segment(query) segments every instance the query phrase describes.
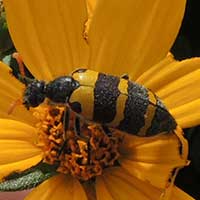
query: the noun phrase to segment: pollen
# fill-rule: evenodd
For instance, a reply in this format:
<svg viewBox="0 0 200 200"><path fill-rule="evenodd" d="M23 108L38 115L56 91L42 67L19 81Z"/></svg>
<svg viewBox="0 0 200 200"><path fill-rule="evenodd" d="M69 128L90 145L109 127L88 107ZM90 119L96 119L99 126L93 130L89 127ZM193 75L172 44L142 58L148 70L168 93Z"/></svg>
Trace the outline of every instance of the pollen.
<svg viewBox="0 0 200 200"><path fill-rule="evenodd" d="M47 106L41 110L43 111L37 111L33 114L39 119L39 123L37 125L39 136L38 146L39 146L43 149L44 155L43 162L56 166L57 172L65 174L70 174L80 180L85 181L95 177L101 175L104 169L110 167L118 165L118 160L120 157L119 148L123 140L123 134L114 131L110 134L106 134L100 125L88 124L85 122L80 122L80 135L75 130L75 120L76 114L71 112L70 111L69 124L67 131L64 127L66 122L64 124L64 117L66 110L64 107L55 106Z"/></svg>

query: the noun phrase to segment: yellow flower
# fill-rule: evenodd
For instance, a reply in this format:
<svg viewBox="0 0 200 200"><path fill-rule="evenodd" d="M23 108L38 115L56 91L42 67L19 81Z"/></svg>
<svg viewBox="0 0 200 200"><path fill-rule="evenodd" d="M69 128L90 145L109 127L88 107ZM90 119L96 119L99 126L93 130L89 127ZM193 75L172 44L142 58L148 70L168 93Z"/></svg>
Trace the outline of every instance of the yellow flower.
<svg viewBox="0 0 200 200"><path fill-rule="evenodd" d="M185 0L172 1L146 0L139 1L133 0L105 0L93 1L75 0L44 0L40 1L22 0L4 0L10 32L16 47L28 68L37 79L47 81L52 80L56 77L68 74L77 68L86 67L98 71L119 75L126 73L130 75L131 79L151 89L161 98L182 128L190 127L200 123L200 115L198 109L200 105L200 89L199 85L200 75L200 59L196 58L179 62L174 60L171 55L167 55L179 29L185 6ZM41 184L28 195L26 199L56 200L61 199L100 199L116 200L120 199L155 200L159 199L172 200L191 200L193 199L172 184L178 169L187 164L187 141L183 138L181 130L177 129L173 133L147 138L125 135L120 151L119 166L105 168L102 174L97 176L95 180L83 182L72 176L63 174L57 175ZM37 164L44 158L44 149L38 145L38 120L33 114L36 110L28 111L22 106L17 106L11 116L7 114L12 103L18 99L21 99L24 86L10 75L8 67L1 63L0 92L0 176L1 180L13 172L21 172Z"/></svg>

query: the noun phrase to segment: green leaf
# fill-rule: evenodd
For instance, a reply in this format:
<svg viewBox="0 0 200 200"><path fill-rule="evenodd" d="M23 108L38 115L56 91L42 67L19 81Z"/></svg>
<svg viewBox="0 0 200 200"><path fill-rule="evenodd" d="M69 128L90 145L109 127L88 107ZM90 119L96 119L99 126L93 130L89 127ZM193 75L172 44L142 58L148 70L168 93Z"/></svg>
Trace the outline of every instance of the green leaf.
<svg viewBox="0 0 200 200"><path fill-rule="evenodd" d="M2 61L9 66L11 65L11 63L12 55L8 55L4 57L3 57Z"/></svg>
<svg viewBox="0 0 200 200"><path fill-rule="evenodd" d="M9 33L7 25L6 20L4 13L2 13L0 17L0 42L1 40L0 45L0 53L4 55L7 55L7 52L9 52L9 50L14 48L14 46Z"/></svg>
<svg viewBox="0 0 200 200"><path fill-rule="evenodd" d="M32 168L21 173L14 173L8 176L4 182L0 183L0 192L7 191L17 191L29 189L36 187L38 185L49 178L57 174L56 170L55 172L55 167L42 163L33 168Z"/></svg>

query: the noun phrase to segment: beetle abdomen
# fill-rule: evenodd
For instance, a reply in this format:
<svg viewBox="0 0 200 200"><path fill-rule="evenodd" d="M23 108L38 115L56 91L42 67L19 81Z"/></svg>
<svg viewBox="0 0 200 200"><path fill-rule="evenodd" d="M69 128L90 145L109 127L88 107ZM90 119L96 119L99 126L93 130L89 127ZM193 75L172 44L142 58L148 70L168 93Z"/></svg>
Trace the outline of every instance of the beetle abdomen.
<svg viewBox="0 0 200 200"><path fill-rule="evenodd" d="M113 121L116 116L117 110L117 100L120 94L118 87L120 80L118 77L113 76L109 76L102 73L99 73L98 78L94 86L94 103L93 120L104 124L107 124Z"/></svg>
<svg viewBox="0 0 200 200"><path fill-rule="evenodd" d="M174 119L167 110L159 99L149 90L138 84L116 76L108 75L89 70L78 70L72 75L75 80L79 82L80 86L72 94L70 98L70 103L74 111L77 111L87 119L93 121L124 131L131 134L142 136L149 136L158 134L162 132L168 132L176 128L176 123Z"/></svg>
<svg viewBox="0 0 200 200"><path fill-rule="evenodd" d="M128 81L128 97L125 104L124 109L124 118L117 127L120 130L124 131L141 136L150 136L158 134L162 132L168 132L176 128L176 123L174 119L167 110L163 104L154 93L142 86L133 82Z"/></svg>

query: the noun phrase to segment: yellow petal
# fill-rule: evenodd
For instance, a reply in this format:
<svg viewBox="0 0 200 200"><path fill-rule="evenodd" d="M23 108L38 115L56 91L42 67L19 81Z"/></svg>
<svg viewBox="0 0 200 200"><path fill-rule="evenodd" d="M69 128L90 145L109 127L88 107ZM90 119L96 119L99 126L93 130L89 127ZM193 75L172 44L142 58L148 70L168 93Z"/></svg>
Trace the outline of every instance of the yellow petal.
<svg viewBox="0 0 200 200"><path fill-rule="evenodd" d="M187 128L195 126L200 124L200 114L199 110L200 106L200 99L198 99L196 100L178 107L170 110L170 111L175 118L179 125L183 128Z"/></svg>
<svg viewBox="0 0 200 200"><path fill-rule="evenodd" d="M169 66L174 63L177 63L177 61L176 61L171 53L167 53L169 54L163 59L155 65L151 67L139 76L135 81L140 84L143 85L148 88L155 92L156 91L156 87L160 87L156 84L159 80L159 84L160 86L160 81L166 81L169 79L165 79L163 76L163 70L165 73L164 72L165 76L168 72L169 74ZM170 71L171 70L175 68L170 67ZM155 85L154 83L155 81Z"/></svg>
<svg viewBox="0 0 200 200"><path fill-rule="evenodd" d="M2 165L0 165L0 181L4 179L5 177L10 175L16 172L22 172L27 169L32 168L30 167L34 166L39 163L42 159L42 154L37 154L39 155L36 155L26 159L11 163ZM12 154L14 151L13 149ZM6 155L9 156L11 155Z"/></svg>
<svg viewBox="0 0 200 200"><path fill-rule="evenodd" d="M171 172L173 168L174 170L174 165L172 164L162 164L154 163L156 164L136 161L125 159L124 159L121 164L124 169L125 169L131 174L142 180L146 181L159 188L166 188L167 185L170 177L171 177Z"/></svg>
<svg viewBox="0 0 200 200"><path fill-rule="evenodd" d="M176 79L172 82L163 87L155 93L164 101L164 102L168 109L173 109L200 98L200 67L199 69L192 71L192 72L185 75Z"/></svg>
<svg viewBox="0 0 200 200"><path fill-rule="evenodd" d="M128 171L129 173L138 178L148 182L155 186L159 188L166 188L169 184L169 180L172 176L171 172L177 167L181 167L187 164L187 143L181 134L177 132L177 136L174 134L165 134L149 138L144 138L128 135L125 138L122 151L121 162L122 167ZM180 148L182 150L180 153Z"/></svg>
<svg viewBox="0 0 200 200"><path fill-rule="evenodd" d="M192 200L194 199L176 187L172 184L167 188L165 189L160 189L153 186L147 181L142 181L131 175L121 168L111 168L107 170L106 170L103 176L97 177L96 183L97 199L98 200L102 200L106 199L111 200L123 200L134 199L132 198L139 200Z"/></svg>
<svg viewBox="0 0 200 200"><path fill-rule="evenodd" d="M149 163L172 163L178 163L176 164L181 163L183 162L180 157L179 147L181 145L179 140L175 134L171 133L167 134L162 134L154 137L148 138L134 136L130 135L126 135L123 144L123 148L122 152L123 156L127 157L132 160L144 162ZM137 143L138 140L138 145Z"/></svg>
<svg viewBox="0 0 200 200"><path fill-rule="evenodd" d="M104 175L97 178L97 182L96 186L97 190L97 199L100 200L104 199L103 197L104 193L99 193L105 191L106 196L111 197L110 199L117 200L123 200L134 199L132 198L139 200L155 200L159 199L160 196L164 190L158 189L154 187L147 182L142 181L131 175L121 168L110 168Z"/></svg>
<svg viewBox="0 0 200 200"><path fill-rule="evenodd" d="M88 42L88 33L90 26L91 21L93 16L94 10L96 6L96 0L86 0L88 14L88 18L85 24L84 35L85 40Z"/></svg>
<svg viewBox="0 0 200 200"><path fill-rule="evenodd" d="M143 74L137 79L137 82L143 85L152 90L163 100L167 107L178 122L183 128L194 126L200 123L200 115L198 109L200 106L200 71L200 58L196 58L188 59L181 61L175 61L170 54L161 62L156 65L152 67Z"/></svg>
<svg viewBox="0 0 200 200"><path fill-rule="evenodd" d="M0 158L1 158L0 163L0 165L17 162L21 160L24 160L28 158L33 157L41 153L41 150L32 144L31 144L28 142L17 140L11 140L1 139L0 142L0 149L1 153Z"/></svg>
<svg viewBox="0 0 200 200"><path fill-rule="evenodd" d="M139 77L136 82L140 83L141 84L155 92L159 91L161 89L172 82L196 70L200 69L200 58L196 58L188 59L181 61L175 61L170 53L167 57L160 62L154 66L150 68Z"/></svg>
<svg viewBox="0 0 200 200"><path fill-rule="evenodd" d="M0 153L1 151L0 158L0 179L1 179L6 176L13 172L18 171L22 171L31 167L41 161L42 157L42 151L35 144L37 140L36 130L32 127L26 124L16 121L12 120L0 119Z"/></svg>
<svg viewBox="0 0 200 200"><path fill-rule="evenodd" d="M91 18L93 14L96 4L96 0L86 0L88 13L89 18Z"/></svg>
<svg viewBox="0 0 200 200"><path fill-rule="evenodd" d="M36 130L36 129L29 125L18 121L6 119L0 119L0 125L1 129L0 130L0 140L4 139L13 140L17 140L26 141L34 144L37 140L38 136Z"/></svg>
<svg viewBox="0 0 200 200"><path fill-rule="evenodd" d="M97 1L96 8L94 12L88 35L91 48L89 63L90 67L99 71L103 71L119 75L127 73L135 80L141 74L150 67L157 63L166 56L178 32L184 11L185 4L185 0L179 0L175 1L171 0L166 1L154 0L143 0L145 1L127 0L123 1L123 3L119 0L104 0L100 1Z"/></svg>
<svg viewBox="0 0 200 200"><path fill-rule="evenodd" d="M0 86L1 84L0 91L0 118L7 118L14 119L25 122L31 124L35 123L36 119L32 116L31 112L27 111L22 105L17 105L13 110L12 114L8 115L8 111L10 110L12 106L17 100L22 99L22 94L24 89L24 85L19 82L16 78L12 76L10 72L10 68L4 64L0 62Z"/></svg>
<svg viewBox="0 0 200 200"><path fill-rule="evenodd" d="M86 66L88 51L87 44L83 38L84 24L87 19L87 10L85 1L81 0L74 1L72 0L60 0L56 1L42 0L43 1L35 0L11 0L13 1L4 0L9 28L11 35L17 49L21 55L26 65L36 78L46 80L50 80L54 77L64 75L72 71L74 68Z"/></svg>
<svg viewBox="0 0 200 200"><path fill-rule="evenodd" d="M173 188L170 200L196 200L193 198L183 191L176 187L173 187Z"/></svg>
<svg viewBox="0 0 200 200"><path fill-rule="evenodd" d="M105 200L103 199L110 200L115 200L110 193L110 192L107 187L104 181L104 180L103 176L99 176L101 177L97 177L96 182L96 192L97 200ZM106 180L106 177L105 178Z"/></svg>
<svg viewBox="0 0 200 200"><path fill-rule="evenodd" d="M26 200L37 200L35 199L44 200L58 200L62 199L67 200L87 200L86 194L85 193L80 183L74 178L70 176L63 175L59 175L51 178L44 182L32 191L25 199Z"/></svg>
<svg viewBox="0 0 200 200"><path fill-rule="evenodd" d="M198 65L198 69L195 70L185 75L163 87L155 93L164 101L164 102L167 107L175 118L180 124L179 125L184 128L194 126L199 124L200 122L199 113L198 111L200 103L199 101L200 97L200 69Z"/></svg>

